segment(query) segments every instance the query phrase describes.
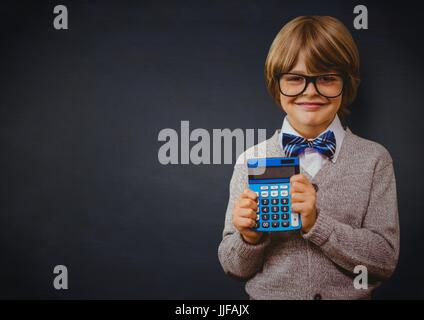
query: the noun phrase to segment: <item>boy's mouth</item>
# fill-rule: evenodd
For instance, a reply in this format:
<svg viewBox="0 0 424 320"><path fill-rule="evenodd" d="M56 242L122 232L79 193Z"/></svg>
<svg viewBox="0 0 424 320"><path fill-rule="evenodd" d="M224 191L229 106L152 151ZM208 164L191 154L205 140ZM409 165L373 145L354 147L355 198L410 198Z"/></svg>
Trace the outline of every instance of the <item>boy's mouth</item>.
<svg viewBox="0 0 424 320"><path fill-rule="evenodd" d="M309 110L316 110L326 105L325 103L319 102L297 102L296 105L302 108Z"/></svg>

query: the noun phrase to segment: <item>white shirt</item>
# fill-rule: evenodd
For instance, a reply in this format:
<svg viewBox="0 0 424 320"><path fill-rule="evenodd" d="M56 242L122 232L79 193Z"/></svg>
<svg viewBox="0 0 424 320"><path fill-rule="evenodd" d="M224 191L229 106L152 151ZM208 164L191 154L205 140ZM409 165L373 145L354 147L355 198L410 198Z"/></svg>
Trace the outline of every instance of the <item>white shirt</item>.
<svg viewBox="0 0 424 320"><path fill-rule="evenodd" d="M300 166L313 178L320 169L330 160L324 155L319 152L315 149L311 148L306 148L299 156ZM325 132L330 130L334 132L336 143L336 148L335 153L331 161L335 164L345 135L345 131L341 123L339 118L337 114L331 124L324 131L320 133L317 137ZM284 119L279 139L280 139L280 146L284 147L282 146L282 134L286 133L302 137L291 125L287 116ZM313 140L312 138L307 140Z"/></svg>

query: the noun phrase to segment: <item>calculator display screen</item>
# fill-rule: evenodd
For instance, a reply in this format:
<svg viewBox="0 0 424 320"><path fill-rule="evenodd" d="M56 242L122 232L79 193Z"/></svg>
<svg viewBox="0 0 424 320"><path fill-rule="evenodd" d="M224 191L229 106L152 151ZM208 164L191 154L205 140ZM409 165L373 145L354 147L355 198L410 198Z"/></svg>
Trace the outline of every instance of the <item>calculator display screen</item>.
<svg viewBox="0 0 424 320"><path fill-rule="evenodd" d="M249 168L248 175L249 173L249 179L273 179L288 178L296 174L294 166L276 166L274 167L265 167L253 168Z"/></svg>

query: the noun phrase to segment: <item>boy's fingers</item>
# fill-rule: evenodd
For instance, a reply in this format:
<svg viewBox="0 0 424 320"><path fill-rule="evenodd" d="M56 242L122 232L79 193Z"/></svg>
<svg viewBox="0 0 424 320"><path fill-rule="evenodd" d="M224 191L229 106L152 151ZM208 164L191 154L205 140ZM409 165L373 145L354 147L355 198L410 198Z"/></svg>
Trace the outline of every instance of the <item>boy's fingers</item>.
<svg viewBox="0 0 424 320"><path fill-rule="evenodd" d="M293 176L290 178L290 183L293 184L302 185L302 184L308 187L309 189L309 187L313 188L313 186L312 184L306 176L302 174L298 174Z"/></svg>
<svg viewBox="0 0 424 320"><path fill-rule="evenodd" d="M256 223L254 219L249 218L241 217L239 221L239 226L243 227L244 228L250 228L254 227Z"/></svg>
<svg viewBox="0 0 424 320"><path fill-rule="evenodd" d="M242 208L247 208L256 209L257 207L257 203L251 199L249 198L241 198L239 202L239 207Z"/></svg>
<svg viewBox="0 0 424 320"><path fill-rule="evenodd" d="M298 192L302 193L308 191L308 185L305 184L305 183L297 181L293 181L295 182L291 182L290 189L290 193Z"/></svg>
<svg viewBox="0 0 424 320"><path fill-rule="evenodd" d="M291 184L293 182L298 182L308 184L310 183L308 178L303 174L298 174L291 176L290 180Z"/></svg>
<svg viewBox="0 0 424 320"><path fill-rule="evenodd" d="M247 189L243 191L240 196L242 198L248 198L254 201L258 200L257 199L257 194L251 190L249 189Z"/></svg>
<svg viewBox="0 0 424 320"><path fill-rule="evenodd" d="M293 188L295 192L301 192L316 191L316 190L312 184L308 179L307 177L301 174L298 175L292 176L290 180L291 188L292 190Z"/></svg>
<svg viewBox="0 0 424 320"><path fill-rule="evenodd" d="M251 237L257 237L260 232L261 231L257 231L246 229L248 230L245 230L243 231L246 236Z"/></svg>
<svg viewBox="0 0 424 320"><path fill-rule="evenodd" d="M256 216L257 214L255 210L246 208L240 208L239 211L239 216L244 218L248 218L256 220Z"/></svg>
<svg viewBox="0 0 424 320"><path fill-rule="evenodd" d="M291 207L292 211L293 212L302 213L304 207L304 203L300 202L294 202L296 203L292 203Z"/></svg>
<svg viewBox="0 0 424 320"><path fill-rule="evenodd" d="M307 195L303 193L299 193L297 191L296 193L292 193L291 196L291 202L293 203L302 202L306 201L308 197L307 196Z"/></svg>

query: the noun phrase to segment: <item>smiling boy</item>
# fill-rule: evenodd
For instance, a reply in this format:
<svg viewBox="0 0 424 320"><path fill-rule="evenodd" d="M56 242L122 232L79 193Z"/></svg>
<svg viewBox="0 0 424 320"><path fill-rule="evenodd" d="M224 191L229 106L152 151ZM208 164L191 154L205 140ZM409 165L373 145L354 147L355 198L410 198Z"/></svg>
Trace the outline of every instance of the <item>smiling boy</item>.
<svg viewBox="0 0 424 320"><path fill-rule="evenodd" d="M355 135L350 129L342 126L339 117L347 113L347 107L354 101L359 83L359 56L357 48L347 28L338 20L332 17L302 16L291 21L282 28L272 43L265 65L265 76L269 93L286 114L281 128L272 137L260 144L265 147L267 157L299 157L301 173L292 177L290 194L292 210L301 214L302 228L301 232L259 232L252 230L257 216L257 194L248 189L246 164L239 160L254 158L254 148L249 149L241 155L234 169L230 184L230 193L222 239L218 251L219 260L226 273L247 280L246 291L251 299L370 299L372 291L392 275L397 264L399 253L399 227L395 175L391 155L382 145ZM366 289L356 289L353 283L355 266L364 266L368 272L368 285Z"/></svg>

